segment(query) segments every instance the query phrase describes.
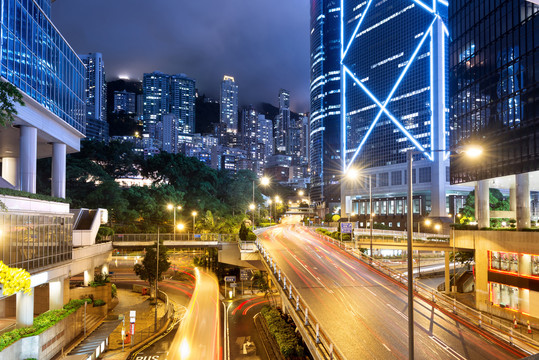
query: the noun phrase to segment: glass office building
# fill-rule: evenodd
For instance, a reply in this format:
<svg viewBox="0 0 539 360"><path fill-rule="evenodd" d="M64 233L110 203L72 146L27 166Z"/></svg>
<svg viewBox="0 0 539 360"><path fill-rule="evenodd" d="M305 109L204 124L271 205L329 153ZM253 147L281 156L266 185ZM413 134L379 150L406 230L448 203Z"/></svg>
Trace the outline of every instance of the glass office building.
<svg viewBox="0 0 539 360"><path fill-rule="evenodd" d="M313 203L325 203L327 207L340 202L339 182L342 171L340 151L341 147L340 111L341 107L340 78L340 1L311 0L310 71L310 145L309 163L311 178L310 198Z"/></svg>
<svg viewBox="0 0 539 360"><path fill-rule="evenodd" d="M434 22L437 15L446 20L447 6L439 4L434 10L432 1L423 3L406 0L397 0L388 2L360 1L344 1L343 22L343 50L342 55L344 72L343 83L345 114L344 124L345 166L355 163L362 167L375 167L405 163L407 150L414 149L427 153L431 146L433 87L432 87L434 67L446 67L442 63L434 64L432 55Z"/></svg>
<svg viewBox="0 0 539 360"><path fill-rule="evenodd" d="M85 121L84 82L85 70L84 65L73 50L54 26L49 18L50 10L50 1L2 0L0 4L2 17L1 30L2 46L0 72L2 77L13 84L44 107L62 119L81 133L85 133Z"/></svg>
<svg viewBox="0 0 539 360"><path fill-rule="evenodd" d="M460 183L534 171L539 170L539 57L539 5L523 0L491 1L473 1L455 0L450 8L449 23L453 41L450 46L450 64L452 145L461 146L471 143L480 143L485 150L480 162L471 162L464 159L457 159L451 163L451 182Z"/></svg>

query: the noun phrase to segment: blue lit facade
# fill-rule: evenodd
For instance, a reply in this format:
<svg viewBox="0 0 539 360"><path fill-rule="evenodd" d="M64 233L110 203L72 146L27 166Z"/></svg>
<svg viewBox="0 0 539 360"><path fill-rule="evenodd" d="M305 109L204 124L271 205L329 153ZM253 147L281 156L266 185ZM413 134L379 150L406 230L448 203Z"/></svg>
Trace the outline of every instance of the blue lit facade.
<svg viewBox="0 0 539 360"><path fill-rule="evenodd" d="M375 200L373 207L378 219L395 228L404 228L405 204L399 209L398 202L406 198L406 153L410 150L419 152L414 157L413 179L414 187L414 212L417 216L426 215L444 217L458 207L464 190L449 188L449 166L448 139L449 135L447 78L448 66L447 52L449 40L447 25L448 3L442 0L420 0L352 1L342 0L341 27L342 101L344 114L341 118L342 138L342 169L345 173L351 167L361 169L362 178L352 184L343 181L341 215L355 213L365 217L369 210L364 207L368 197L370 182Z"/></svg>
<svg viewBox="0 0 539 360"><path fill-rule="evenodd" d="M311 4L311 15L310 86L310 147L309 162L311 178L310 198L313 203L318 204L324 203L327 208L340 202L340 192L339 181L342 170L340 153L341 149L340 108L341 108L340 71L340 2L336 0L313 0Z"/></svg>
<svg viewBox="0 0 539 360"><path fill-rule="evenodd" d="M85 67L73 50L54 26L49 18L50 12L50 0L32 1L3 0L0 2L2 19L1 30L2 47L1 56L1 76L16 86L23 92L81 133L85 133L85 114L84 87Z"/></svg>

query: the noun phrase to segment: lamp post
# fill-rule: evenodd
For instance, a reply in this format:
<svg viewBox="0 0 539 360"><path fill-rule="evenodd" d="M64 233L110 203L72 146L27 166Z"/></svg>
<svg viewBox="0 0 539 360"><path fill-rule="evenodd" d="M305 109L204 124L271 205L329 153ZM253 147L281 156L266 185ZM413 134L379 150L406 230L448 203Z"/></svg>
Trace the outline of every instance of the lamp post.
<svg viewBox="0 0 539 360"><path fill-rule="evenodd" d="M272 198L268 199L269 208L270 212L270 226L271 224L273 219L272 212L272 199L270 199Z"/></svg>
<svg viewBox="0 0 539 360"><path fill-rule="evenodd" d="M157 248L156 255L156 268L155 289L155 309L154 324L154 328L156 332L157 330L157 301L158 287L159 267L159 243L160 237L159 226L157 229L157 243L156 250Z"/></svg>
<svg viewBox="0 0 539 360"><path fill-rule="evenodd" d="M178 205L176 206L172 204L168 204L167 207L168 210L173 210L173 228L174 236L173 240L176 241L176 209L180 210L182 209L181 205Z"/></svg>
<svg viewBox="0 0 539 360"><path fill-rule="evenodd" d="M264 186L264 187L270 184L270 180L268 177L264 176L261 178L260 179L260 185ZM253 180L252 183L252 204L255 204L255 181L257 180ZM254 227L254 214L253 216L253 229Z"/></svg>
<svg viewBox="0 0 539 360"><path fill-rule="evenodd" d="M372 176L368 173L369 179L369 214L370 236L370 255L372 261L373 255L373 221L374 213L373 215L372 196ZM346 175L348 179L352 180L356 180L357 179L359 174L358 170L352 168L350 169L349 169Z"/></svg>
<svg viewBox="0 0 539 360"><path fill-rule="evenodd" d="M412 170L413 154L416 153L413 149L407 151L407 175L408 179L407 200L407 248L408 294L408 321L409 343L409 359L414 360L414 332L413 309L413 263L412 254L413 248L412 244L413 240L413 201ZM484 152L480 146L469 146L462 151L468 158L478 158ZM433 152L448 152L448 150L442 149L440 150L430 150ZM422 152L416 152L420 154Z"/></svg>
<svg viewBox="0 0 539 360"><path fill-rule="evenodd" d="M193 216L193 241L195 238L195 228L196 220L197 212L195 211L193 211L191 215Z"/></svg>
<svg viewBox="0 0 539 360"><path fill-rule="evenodd" d="M251 210L252 218L252 225L254 231L254 211L256 207L254 203L253 203L249 205L249 209Z"/></svg>

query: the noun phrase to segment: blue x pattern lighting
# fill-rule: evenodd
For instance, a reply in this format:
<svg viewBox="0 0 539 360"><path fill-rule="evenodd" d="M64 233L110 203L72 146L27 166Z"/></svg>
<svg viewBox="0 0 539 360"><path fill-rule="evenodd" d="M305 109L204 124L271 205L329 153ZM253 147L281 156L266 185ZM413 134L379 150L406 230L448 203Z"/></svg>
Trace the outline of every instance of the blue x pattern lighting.
<svg viewBox="0 0 539 360"><path fill-rule="evenodd" d="M442 54L441 65L433 64L433 28L436 24L436 20L440 19L437 6L443 6L447 8L448 2L440 0L432 0L432 6L427 5L424 1L410 0L411 4L425 12L431 19L426 29L417 37L417 44L414 50L405 63L399 75L385 99L381 102L361 79L369 74L355 74L351 68L360 60L351 58L350 51L353 44L361 34L371 30L383 21L374 26L366 27L364 21L369 15L369 11L378 11L371 8L373 0L368 0L362 12L357 18L357 22L350 37L345 36L345 0L341 0L341 45L342 85L341 89L343 109L341 113L342 117L343 169L348 170L363 148L366 142L384 113L394 126L412 143L415 148L423 153L429 160L433 161L433 134L434 114L430 110L430 151L423 146L392 112L388 110L388 105L392 100L398 88L406 78L408 72L426 41L430 36L430 47L429 51L430 65L430 104L434 102L433 85L433 72L434 66L441 66L445 80L445 59ZM349 80L365 93L372 102L379 109L359 142L357 148L351 157L347 159L348 123L347 115L348 109L347 84ZM442 23L444 33L442 43L444 49L444 39L448 34L447 27ZM440 85L445 100L445 81ZM441 125L445 132L445 115ZM442 142L445 146L445 136ZM359 3L355 8L361 7ZM443 105L445 114L445 101ZM390 2L395 0L386 0Z"/></svg>

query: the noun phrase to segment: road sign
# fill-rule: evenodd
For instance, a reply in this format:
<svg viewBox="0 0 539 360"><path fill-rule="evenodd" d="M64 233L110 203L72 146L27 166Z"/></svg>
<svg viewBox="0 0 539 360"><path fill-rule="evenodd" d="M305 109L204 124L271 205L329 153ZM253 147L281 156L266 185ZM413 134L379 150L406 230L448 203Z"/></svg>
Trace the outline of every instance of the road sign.
<svg viewBox="0 0 539 360"><path fill-rule="evenodd" d="M231 288L233 288L237 287L237 283L235 282L233 282L229 284Z"/></svg>
<svg viewBox="0 0 539 360"><path fill-rule="evenodd" d="M224 278L225 282L235 282L236 280L236 276L225 276Z"/></svg>
<svg viewBox="0 0 539 360"><path fill-rule="evenodd" d="M136 316L136 311L130 311L130 318L135 318Z"/></svg>
<svg viewBox="0 0 539 360"><path fill-rule="evenodd" d="M345 222L341 223L341 232L344 233L352 233L353 225L353 223L348 222Z"/></svg>
<svg viewBox="0 0 539 360"><path fill-rule="evenodd" d="M247 269L240 269L240 279L241 281L245 281L249 280L250 276L250 271Z"/></svg>

